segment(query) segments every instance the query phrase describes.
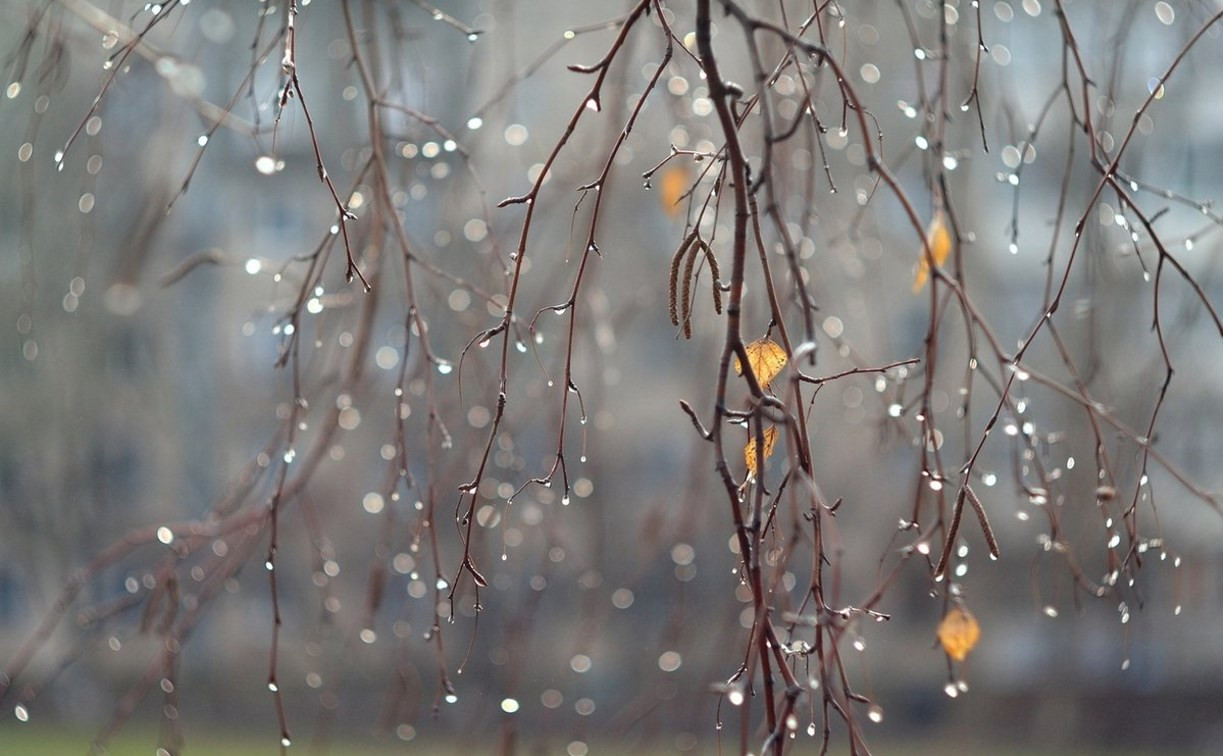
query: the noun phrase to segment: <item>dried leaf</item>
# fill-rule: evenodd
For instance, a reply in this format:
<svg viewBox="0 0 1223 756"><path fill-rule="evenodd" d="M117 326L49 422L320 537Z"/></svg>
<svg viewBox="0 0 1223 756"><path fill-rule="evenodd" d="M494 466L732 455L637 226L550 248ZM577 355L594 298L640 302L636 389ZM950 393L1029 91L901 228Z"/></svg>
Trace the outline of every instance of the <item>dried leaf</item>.
<svg viewBox="0 0 1223 756"><path fill-rule="evenodd" d="M974 616L967 609L956 607L949 611L940 624L937 631L938 637L946 654L956 661L963 661L979 640L980 634L980 628Z"/></svg>
<svg viewBox="0 0 1223 756"><path fill-rule="evenodd" d="M682 212L683 208L682 200L692 184L691 170L687 164L679 161L673 161L662 172L659 178L659 201L662 208L670 218L675 218Z"/></svg>
<svg viewBox="0 0 1223 756"><path fill-rule="evenodd" d="M937 266L942 266L949 256L952 246L952 239L948 229L943 211L939 210L935 214L926 232L926 242ZM928 280L929 272L929 265L924 246L919 249L919 262L913 285L913 293L920 292Z"/></svg>
<svg viewBox="0 0 1223 756"><path fill-rule="evenodd" d="M785 350L778 344L766 337L750 343L745 347L750 365L758 383L763 387L767 387L776 376L781 372L788 360ZM742 367L738 359L735 360L735 369L737 374L742 374Z"/></svg>
<svg viewBox="0 0 1223 756"><path fill-rule="evenodd" d="M751 438L746 446L744 451L746 464L749 474L754 476L757 472L756 463L756 440L754 432ZM763 452L763 458L766 459L772 454L775 444L777 436L777 429L774 425L764 429L763 436L764 441Z"/></svg>

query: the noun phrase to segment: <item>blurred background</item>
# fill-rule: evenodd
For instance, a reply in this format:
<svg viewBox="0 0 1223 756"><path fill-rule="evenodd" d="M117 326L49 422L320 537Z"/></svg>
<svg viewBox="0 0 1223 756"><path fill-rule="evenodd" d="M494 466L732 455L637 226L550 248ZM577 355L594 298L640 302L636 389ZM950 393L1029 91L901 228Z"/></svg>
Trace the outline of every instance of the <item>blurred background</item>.
<svg viewBox="0 0 1223 756"><path fill-rule="evenodd" d="M497 406L500 342L474 343L501 319L527 206L496 204L530 190L594 79L567 69L606 55L631 4L584 2L348 2L302 2L296 21L299 92L281 109L284 4L199 0L155 6L118 0L11 0L0 6L0 436L0 660L17 659L69 579L117 542L120 552L93 573L5 695L0 750L32 728L80 733L81 751L159 658L167 625L189 618L173 679L134 699L129 729L151 744L170 718L192 739L231 729L271 752L280 736L267 679L273 628L263 534L245 528L183 548L181 525L268 506L282 471L294 487L281 516L276 568L282 627L278 684L299 742L490 751L514 738L529 752L718 752L721 720L738 727L740 714L711 690L737 671L752 616L750 592L738 583L732 523L711 450L678 407L687 400L708 423L724 329L699 279L690 341L668 321L668 266L694 214L673 187L711 187L703 162L677 158L642 182L674 149L714 152L722 141L697 65L680 43L598 191L590 191L667 47L656 12L634 26L608 72L600 109L585 111L535 200L509 343L506 415L477 493L474 556L489 584L477 595L464 577L452 611L445 597L463 556L455 509L483 454ZM830 381L810 398L816 478L826 498L843 500L830 530L829 601L855 605L882 585L888 621L853 626L844 645L855 687L884 709L882 722L861 721L880 752L1219 752L1223 747L1223 516L1202 495L1223 483L1223 337L1186 279L1165 269L1157 300L1173 375L1151 436L1161 458L1144 466L1140 446L1166 377L1155 317L1155 242L1110 191L1090 203L1100 175L1079 125L1089 113L1104 165L1134 126L1121 168L1162 241L1216 307L1223 299L1218 228L1221 27L1212 25L1161 89L1159 77L1216 10L1218 2L856 1L821 5L822 33L878 129L876 147L925 221L934 207L931 175L943 175L960 230L965 287L1003 349L1013 349L1040 318L1049 276L1061 280L1078 218L1087 219L1056 323L1094 401L1135 433L1102 430L1117 473L1114 515L1134 502L1149 551L1133 580L1100 600L1075 587L1062 546L1093 582L1106 579L1117 553L1097 499L1095 435L1082 405L1039 380L1024 381L1022 415L1002 414L973 471L1003 556L991 561L975 521L966 516L956 582L983 628L980 644L952 677L934 634L945 605L928 563L911 557L914 534L897 530L925 489L913 402L925 377L919 365ZM893 196L877 186L833 80L803 61L823 134L805 128L775 150L773 186L818 306L816 376L924 356L931 300L910 290L921 245ZM984 380L962 397L970 349L956 308L941 326L932 407L950 471L971 453L999 399ZM926 103L938 86L940 30L947 32L949 113L943 154L932 154ZM315 148L354 215L344 229L373 293L347 282L336 205L316 166ZM752 77L739 27L715 11L722 74L749 87ZM402 256L371 162L380 160L413 257L414 314L405 295ZM1075 386L1052 339L1037 338L1024 364L1064 386ZM781 571L778 605L798 607L809 583L809 549ZM792 66L773 85L775 113L790 120L804 107L802 82ZM812 13L811 2L743 2L748 10L793 29ZM744 336L764 336L769 313L759 278L748 278ZM380 91L377 151L353 39ZM691 42L693 3L663 3L677 40ZM728 268L729 205L703 225ZM821 712L801 699L799 746L816 749ZM1032 449L1056 485L1035 502L1028 489ZM551 469L563 426L567 482L528 484ZM1062 22L1071 30L1091 84L1085 102ZM597 194L599 255L583 255ZM574 388L562 416L570 324ZM760 125L748 119L746 144L759 160ZM1052 539L1042 507L1058 508L1061 533ZM971 92L979 57L979 107L958 108ZM176 615L166 607L166 572L175 574ZM766 470L775 485L788 462L779 452ZM944 694L948 680L964 680L968 693ZM769 39L766 66L786 53Z"/></svg>

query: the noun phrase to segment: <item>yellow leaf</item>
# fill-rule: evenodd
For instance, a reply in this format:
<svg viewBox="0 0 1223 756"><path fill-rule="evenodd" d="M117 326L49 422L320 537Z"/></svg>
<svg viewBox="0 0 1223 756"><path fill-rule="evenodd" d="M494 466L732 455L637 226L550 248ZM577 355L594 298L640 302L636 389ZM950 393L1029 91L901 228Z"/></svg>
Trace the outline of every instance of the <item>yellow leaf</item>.
<svg viewBox="0 0 1223 756"><path fill-rule="evenodd" d="M935 214L926 232L926 242L937 266L942 266L946 261L952 249L952 241L943 212L939 210ZM919 262L912 289L914 293L920 292L928 280L929 272L929 264L924 245L919 251Z"/></svg>
<svg viewBox="0 0 1223 756"><path fill-rule="evenodd" d="M950 657L957 661L963 661L979 640L980 634L980 628L975 618L967 609L957 607L950 610L939 625L937 633L943 648Z"/></svg>
<svg viewBox="0 0 1223 756"><path fill-rule="evenodd" d="M748 473L754 476L757 472L756 463L756 439L753 431L751 438L745 448L745 457ZM777 430L775 426L770 426L764 430L763 435L764 442L763 451L763 458L767 459L772 454L775 444L777 436Z"/></svg>
<svg viewBox="0 0 1223 756"><path fill-rule="evenodd" d="M784 349L780 345L766 337L750 343L745 346L749 363L756 378L761 387L767 387L771 382L781 371L787 362L787 356ZM742 367L738 359L735 360L735 369L737 374L742 374Z"/></svg>
<svg viewBox="0 0 1223 756"><path fill-rule="evenodd" d="M663 210L672 218L677 217L683 209L682 201L691 184L691 171L687 164L678 161L674 161L664 169L659 179L660 190L659 195L659 201Z"/></svg>

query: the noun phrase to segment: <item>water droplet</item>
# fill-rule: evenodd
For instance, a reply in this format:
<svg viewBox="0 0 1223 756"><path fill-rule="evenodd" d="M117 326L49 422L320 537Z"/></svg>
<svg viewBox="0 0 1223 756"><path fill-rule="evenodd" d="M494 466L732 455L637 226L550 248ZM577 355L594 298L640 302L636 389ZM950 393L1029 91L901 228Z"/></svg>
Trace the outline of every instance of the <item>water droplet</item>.
<svg viewBox="0 0 1223 756"><path fill-rule="evenodd" d="M956 698L960 692L954 682L948 682L944 687L944 691L948 697L952 698Z"/></svg>
<svg viewBox="0 0 1223 756"><path fill-rule="evenodd" d="M14 81L9 84L6 90L6 95L8 99L14 99L20 94L22 87L21 82Z"/></svg>
<svg viewBox="0 0 1223 756"><path fill-rule="evenodd" d="M883 708L877 704L872 704L868 710L868 718L875 723L883 722L884 714Z"/></svg>
<svg viewBox="0 0 1223 756"><path fill-rule="evenodd" d="M256 159L255 164L256 170L263 175L272 175L276 170L276 159L267 155L262 155Z"/></svg>
<svg viewBox="0 0 1223 756"><path fill-rule="evenodd" d="M29 716L27 708L23 704L19 704L14 707L14 715L19 722L28 722Z"/></svg>
<svg viewBox="0 0 1223 756"><path fill-rule="evenodd" d="M452 704L458 702L458 696L453 693L448 693L445 697L445 702Z"/></svg>

